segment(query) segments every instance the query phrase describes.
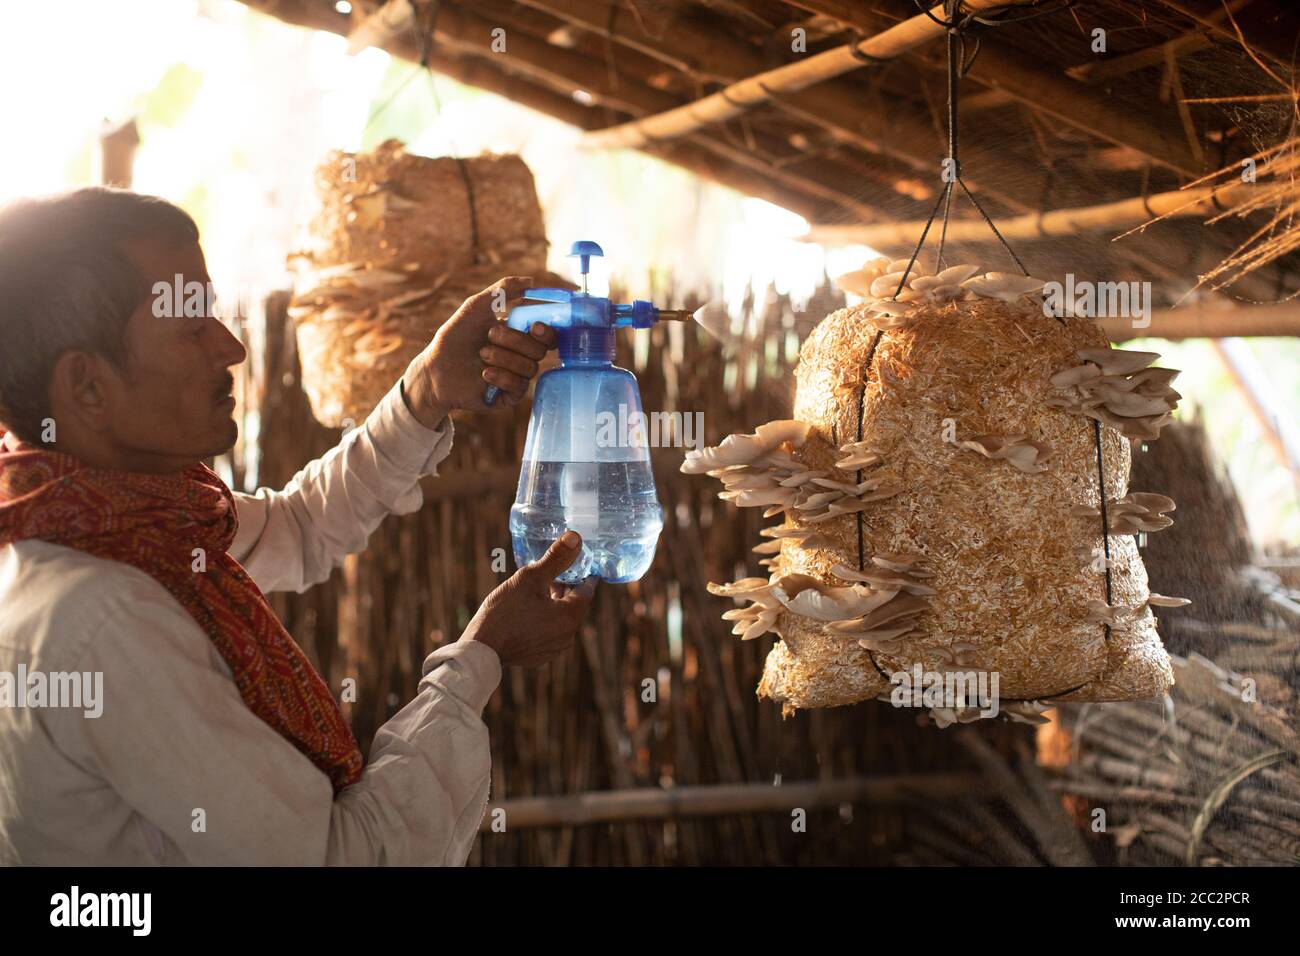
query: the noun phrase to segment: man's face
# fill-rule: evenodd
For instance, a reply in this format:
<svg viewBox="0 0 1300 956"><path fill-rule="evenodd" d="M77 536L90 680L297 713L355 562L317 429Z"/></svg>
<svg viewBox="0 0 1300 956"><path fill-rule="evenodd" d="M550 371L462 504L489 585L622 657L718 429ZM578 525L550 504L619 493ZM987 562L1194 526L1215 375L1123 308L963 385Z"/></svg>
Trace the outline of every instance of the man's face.
<svg viewBox="0 0 1300 956"><path fill-rule="evenodd" d="M247 352L239 341L210 310L206 293L200 315L186 315L185 296L176 297L177 283L182 294L200 288L206 292L210 280L200 245L151 239L123 243L123 251L141 272L152 292L130 317L127 329L127 363L123 374L114 377L107 396L113 443L129 458L158 471L181 468L229 449L238 437L238 427L233 418L233 377L228 369L244 360ZM170 309L154 292L156 282L171 288Z"/></svg>

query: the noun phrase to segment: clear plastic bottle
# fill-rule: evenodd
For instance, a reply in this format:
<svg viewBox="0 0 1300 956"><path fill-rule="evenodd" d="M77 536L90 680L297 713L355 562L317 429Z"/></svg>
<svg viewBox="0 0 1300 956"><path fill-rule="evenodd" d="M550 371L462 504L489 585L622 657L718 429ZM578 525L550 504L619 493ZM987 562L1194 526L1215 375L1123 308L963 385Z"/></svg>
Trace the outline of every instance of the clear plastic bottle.
<svg viewBox="0 0 1300 956"><path fill-rule="evenodd" d="M557 581L574 584L594 574L610 584L638 580L652 563L664 516L658 501L644 429L624 426L642 421L642 408L636 380L631 372L614 366L614 328L581 327L556 329L561 367L543 373L537 381L516 499L509 518L515 558L519 565L538 559L566 529L576 530L583 537L582 553Z"/></svg>

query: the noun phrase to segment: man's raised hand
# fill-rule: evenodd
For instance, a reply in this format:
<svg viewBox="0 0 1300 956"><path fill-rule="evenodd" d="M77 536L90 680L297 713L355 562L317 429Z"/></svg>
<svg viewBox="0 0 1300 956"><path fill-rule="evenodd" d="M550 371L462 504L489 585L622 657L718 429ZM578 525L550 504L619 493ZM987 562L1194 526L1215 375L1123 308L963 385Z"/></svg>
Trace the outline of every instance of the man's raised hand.
<svg viewBox="0 0 1300 956"><path fill-rule="evenodd" d="M499 404L515 405L524 395L532 378L538 373L540 361L557 342L554 330L539 322L528 334L509 328L495 316L519 301L531 281L531 277L506 277L466 300L452 317L441 326L428 346L412 361L404 376L404 389L411 412L426 426L435 427L447 412L454 409L481 410L489 407L482 400L487 385L494 385L503 392Z"/></svg>

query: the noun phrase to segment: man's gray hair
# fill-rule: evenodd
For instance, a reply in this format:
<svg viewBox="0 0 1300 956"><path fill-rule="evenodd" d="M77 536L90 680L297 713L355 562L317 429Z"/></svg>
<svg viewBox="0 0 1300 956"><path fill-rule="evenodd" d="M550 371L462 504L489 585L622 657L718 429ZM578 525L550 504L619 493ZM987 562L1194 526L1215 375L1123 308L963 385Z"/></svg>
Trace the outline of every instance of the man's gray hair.
<svg viewBox="0 0 1300 956"><path fill-rule="evenodd" d="M66 352L79 349L102 356L122 368L127 361L126 328L129 317L150 294L148 283L119 247L123 241L150 237L186 243L198 241L198 230L192 218L180 208L160 198L108 187L90 187L50 196L17 200L0 210L0 422L26 443L41 445L42 424L50 415L49 388L55 363Z"/></svg>

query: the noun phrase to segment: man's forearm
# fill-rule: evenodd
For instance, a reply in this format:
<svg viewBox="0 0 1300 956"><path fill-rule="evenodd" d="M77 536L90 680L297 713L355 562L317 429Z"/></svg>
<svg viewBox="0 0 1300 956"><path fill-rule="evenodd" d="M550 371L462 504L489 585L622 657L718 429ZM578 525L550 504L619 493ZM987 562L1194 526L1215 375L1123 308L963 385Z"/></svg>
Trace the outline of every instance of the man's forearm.
<svg viewBox="0 0 1300 956"><path fill-rule="evenodd" d="M299 590L325 579L346 555L362 549L375 527L389 514L405 514L418 509L422 501L419 478L436 472L436 467L450 451L454 423L445 413L437 429L428 429L409 408L398 386L390 391L360 429L346 436L341 444L304 467L282 491L261 490L255 495L235 495L241 528L230 550L263 590Z"/></svg>

